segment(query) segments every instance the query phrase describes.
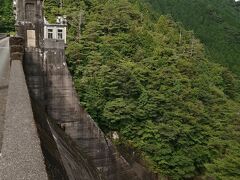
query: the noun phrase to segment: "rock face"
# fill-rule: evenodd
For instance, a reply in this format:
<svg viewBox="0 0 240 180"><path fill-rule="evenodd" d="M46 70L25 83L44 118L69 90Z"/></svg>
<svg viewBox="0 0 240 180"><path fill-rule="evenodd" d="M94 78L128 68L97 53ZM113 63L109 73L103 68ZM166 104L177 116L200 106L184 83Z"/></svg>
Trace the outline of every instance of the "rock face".
<svg viewBox="0 0 240 180"><path fill-rule="evenodd" d="M127 161L119 154L113 144L106 138L104 134L86 111L80 106L78 97L73 85L73 81L66 64L65 55L65 46L64 41L53 40L47 39L43 40L43 24L42 1L38 0L26 0L24 1L17 1L17 25L18 35L24 37L25 41L24 69L29 90L32 99L35 99L37 103L43 106L48 115L57 122L62 129L64 129L66 134L70 136L75 143L80 147L86 158L90 160L98 173L103 175L105 179L112 180L130 180L140 179L131 168ZM72 166L63 163L66 172ZM64 158L64 153L60 153L59 157ZM72 179L69 175L67 179ZM58 142L55 139L55 141L58 146Z"/></svg>

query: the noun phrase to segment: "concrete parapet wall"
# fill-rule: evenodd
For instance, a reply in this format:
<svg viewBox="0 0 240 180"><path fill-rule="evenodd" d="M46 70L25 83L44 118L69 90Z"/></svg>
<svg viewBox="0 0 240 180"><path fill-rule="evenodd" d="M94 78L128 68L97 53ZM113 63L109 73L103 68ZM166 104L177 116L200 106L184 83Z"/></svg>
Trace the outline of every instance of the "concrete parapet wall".
<svg viewBox="0 0 240 180"><path fill-rule="evenodd" d="M12 59L10 74L9 87L7 100L6 115L5 126L4 130L3 139L2 153L0 159L0 179L7 180L19 179L30 180L47 180L48 178L39 139L37 132L36 125L34 119L30 100L23 70L22 63L21 59L17 56L10 56L13 58L18 57L17 60ZM16 47L18 45L20 46L22 44L22 40L18 38L10 39L10 43L13 47L11 51L13 54L18 53L22 53L22 48Z"/></svg>
<svg viewBox="0 0 240 180"><path fill-rule="evenodd" d="M3 39L7 37L7 34L3 33L0 33L0 40Z"/></svg>

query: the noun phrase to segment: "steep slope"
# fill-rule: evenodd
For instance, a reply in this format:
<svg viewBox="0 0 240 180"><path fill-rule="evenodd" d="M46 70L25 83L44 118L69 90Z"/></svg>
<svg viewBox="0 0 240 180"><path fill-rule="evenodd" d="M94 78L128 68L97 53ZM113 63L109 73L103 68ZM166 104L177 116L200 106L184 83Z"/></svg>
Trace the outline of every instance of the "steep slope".
<svg viewBox="0 0 240 180"><path fill-rule="evenodd" d="M239 82L228 69L210 61L205 54L203 46L194 36L192 32L187 31L180 25L176 23L169 17L163 16L156 20L146 7L135 1L121 0L65 0L62 8L58 8L58 4L53 1L49 0L45 2L48 19L52 20L55 15L66 14L69 22L68 37L68 64L73 74L81 102L99 125L106 133L117 131L120 136L118 143L133 150L135 154L142 159L147 167L156 173L174 179L181 179L199 176L208 176L220 179L240 179L239 171L240 159L239 154L240 136L238 131L239 123ZM231 159L235 160L230 166Z"/></svg>
<svg viewBox="0 0 240 180"><path fill-rule="evenodd" d="M230 67L231 70L240 76L240 55L239 51L240 47L240 2L236 2L233 0L196 0L192 1L186 0L143 0L149 3L155 10L161 14L170 14L177 21L181 22L190 30L194 30L197 36L206 46L211 59L225 66Z"/></svg>

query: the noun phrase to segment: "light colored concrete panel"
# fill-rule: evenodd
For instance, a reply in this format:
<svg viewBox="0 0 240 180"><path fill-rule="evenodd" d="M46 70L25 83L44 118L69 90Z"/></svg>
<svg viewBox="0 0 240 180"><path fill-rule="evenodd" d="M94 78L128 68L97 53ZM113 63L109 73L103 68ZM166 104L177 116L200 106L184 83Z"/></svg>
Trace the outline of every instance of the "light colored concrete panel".
<svg viewBox="0 0 240 180"><path fill-rule="evenodd" d="M30 47L36 47L36 39L35 30L27 30L27 46Z"/></svg>

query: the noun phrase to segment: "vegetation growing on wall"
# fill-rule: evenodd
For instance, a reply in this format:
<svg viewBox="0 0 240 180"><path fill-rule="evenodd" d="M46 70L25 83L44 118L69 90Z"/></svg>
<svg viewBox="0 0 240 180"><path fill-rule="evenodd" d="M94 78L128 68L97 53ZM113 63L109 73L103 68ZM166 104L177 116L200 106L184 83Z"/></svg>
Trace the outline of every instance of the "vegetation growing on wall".
<svg viewBox="0 0 240 180"><path fill-rule="evenodd" d="M203 46L191 31L187 31L180 25L174 22L171 17L161 16L156 19L145 6L140 4L136 1L120 0L64 0L63 9L58 9L59 4L54 1L49 0L45 2L45 9L49 19L54 19L54 16L60 13L67 15L69 24L68 35L68 45L67 54L69 67L73 75L76 87L82 103L91 115L105 132L116 131L121 135L121 142L141 152L141 157L146 161L148 168L159 174L175 179L181 179L199 176L208 176L220 179L240 179L239 168L240 164L239 103L239 82L229 70L207 59Z"/></svg>
<svg viewBox="0 0 240 180"><path fill-rule="evenodd" d="M0 33L10 32L14 30L14 19L12 11L12 0L0 0Z"/></svg>

